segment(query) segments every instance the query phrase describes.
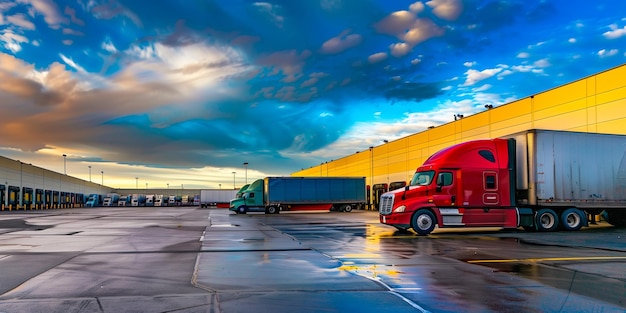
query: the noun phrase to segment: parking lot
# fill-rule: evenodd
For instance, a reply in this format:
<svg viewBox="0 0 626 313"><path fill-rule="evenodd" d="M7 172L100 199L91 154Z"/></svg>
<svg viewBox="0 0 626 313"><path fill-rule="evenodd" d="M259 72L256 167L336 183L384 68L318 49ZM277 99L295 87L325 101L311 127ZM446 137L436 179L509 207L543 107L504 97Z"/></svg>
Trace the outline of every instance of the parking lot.
<svg viewBox="0 0 626 313"><path fill-rule="evenodd" d="M245 312L256 311L293 312L512 312L624 312L626 290L626 230L613 228L603 223L575 232L533 233L495 229L438 229L429 236L399 233L394 228L379 224L376 211L355 211L348 213L249 214L238 215L223 209L202 209L195 207L166 208L101 208L6 212L0 215L0 312Z"/></svg>

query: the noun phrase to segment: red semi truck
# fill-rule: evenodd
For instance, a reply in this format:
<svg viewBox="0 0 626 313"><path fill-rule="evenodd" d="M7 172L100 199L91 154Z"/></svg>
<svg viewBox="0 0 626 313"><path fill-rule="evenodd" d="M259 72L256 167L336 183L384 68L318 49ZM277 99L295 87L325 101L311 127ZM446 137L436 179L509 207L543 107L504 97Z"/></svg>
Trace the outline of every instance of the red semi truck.
<svg viewBox="0 0 626 313"><path fill-rule="evenodd" d="M587 216L602 214L610 224L626 227L626 136L562 131L530 130L501 138L470 141L451 146L437 152L427 159L416 171L409 186L388 192L381 196L379 212L380 222L404 230L411 228L420 235L430 234L436 227L483 227L522 228L535 231L576 230L588 225Z"/></svg>

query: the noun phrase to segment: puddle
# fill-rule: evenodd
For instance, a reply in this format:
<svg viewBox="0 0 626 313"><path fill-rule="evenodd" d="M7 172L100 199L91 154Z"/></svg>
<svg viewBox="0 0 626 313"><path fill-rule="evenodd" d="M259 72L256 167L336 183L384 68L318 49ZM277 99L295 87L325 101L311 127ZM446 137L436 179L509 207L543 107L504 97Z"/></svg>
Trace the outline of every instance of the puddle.
<svg viewBox="0 0 626 313"><path fill-rule="evenodd" d="M54 226L40 225L34 225L26 223L24 220L20 219L9 219L7 220L0 220L0 229L11 229L34 230L44 230L52 227Z"/></svg>
<svg viewBox="0 0 626 313"><path fill-rule="evenodd" d="M489 267L499 272L503 272L508 273L539 282L545 285L551 286L562 290L593 298L624 307L626 306L626 283L621 280L578 271L549 265L534 263L510 262L485 262L466 260L466 262L478 265ZM615 268L619 267L620 262Z"/></svg>

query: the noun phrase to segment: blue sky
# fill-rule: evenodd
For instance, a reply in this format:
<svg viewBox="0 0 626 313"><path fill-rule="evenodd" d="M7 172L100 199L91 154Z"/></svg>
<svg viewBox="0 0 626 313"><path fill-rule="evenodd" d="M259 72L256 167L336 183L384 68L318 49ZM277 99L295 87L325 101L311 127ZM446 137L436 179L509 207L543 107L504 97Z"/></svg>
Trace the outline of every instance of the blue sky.
<svg viewBox="0 0 626 313"><path fill-rule="evenodd" d="M482 111L486 104L498 106L626 63L626 3L622 0L590 1L571 0L519 1L438 0L428 1L373 0L229 1L19 0L0 3L0 154L62 173L65 158L68 175L88 179L90 168L95 182L103 177L106 185L123 188L147 184L150 188L181 184L189 188L215 188L243 183L245 172L249 180L272 175L284 175L377 145L452 121L454 114L468 115Z"/></svg>

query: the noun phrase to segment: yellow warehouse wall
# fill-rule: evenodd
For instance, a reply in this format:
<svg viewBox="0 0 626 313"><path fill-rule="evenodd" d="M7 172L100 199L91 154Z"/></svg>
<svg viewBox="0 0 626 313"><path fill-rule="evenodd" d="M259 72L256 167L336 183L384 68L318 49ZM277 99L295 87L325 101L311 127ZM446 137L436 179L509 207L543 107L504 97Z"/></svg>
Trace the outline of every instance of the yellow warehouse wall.
<svg viewBox="0 0 626 313"><path fill-rule="evenodd" d="M525 98L436 127L335 160L292 173L292 176L364 176L368 185L404 181L408 182L416 168L422 164L430 155L445 147L470 140L485 138L494 138L531 129L565 130L597 133L626 134L626 79L626 64L604 72Z"/></svg>

